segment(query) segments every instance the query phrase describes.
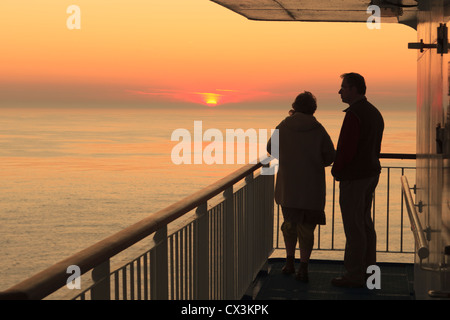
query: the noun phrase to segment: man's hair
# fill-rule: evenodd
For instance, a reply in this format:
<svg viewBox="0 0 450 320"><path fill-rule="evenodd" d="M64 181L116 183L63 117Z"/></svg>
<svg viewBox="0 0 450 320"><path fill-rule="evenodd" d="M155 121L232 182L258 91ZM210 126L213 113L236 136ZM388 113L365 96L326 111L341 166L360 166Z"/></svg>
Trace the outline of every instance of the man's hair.
<svg viewBox="0 0 450 320"><path fill-rule="evenodd" d="M364 77L357 73L345 73L341 75L341 77L349 86L356 87L358 93L361 94L365 95L366 93L366 86Z"/></svg>
<svg viewBox="0 0 450 320"><path fill-rule="evenodd" d="M310 92L306 91L297 96L292 106L296 112L300 112L311 115L315 112L317 108L317 104L315 96Z"/></svg>

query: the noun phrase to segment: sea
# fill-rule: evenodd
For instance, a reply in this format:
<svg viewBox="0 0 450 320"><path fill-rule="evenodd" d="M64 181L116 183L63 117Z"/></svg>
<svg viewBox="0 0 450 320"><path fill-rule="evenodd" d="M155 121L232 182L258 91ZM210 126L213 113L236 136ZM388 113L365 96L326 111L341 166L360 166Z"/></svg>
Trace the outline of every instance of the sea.
<svg viewBox="0 0 450 320"><path fill-rule="evenodd" d="M287 109L228 108L221 106L213 108L206 106L202 108L104 108L72 107L50 108L1 107L0 115L0 292L28 277L199 190L241 167L243 163L235 157L235 162L228 161L223 153L223 164L207 164L205 159L197 158L203 163L195 163L193 154L190 163L177 163L173 148L180 147L181 137L173 138L174 132L182 132L192 142L198 138L199 124L203 133L212 128L215 134L222 134L225 141L226 130L255 129L260 139L265 138L287 115ZM385 121L385 130L382 153L415 153L416 143L416 110L398 110L386 108L382 110ZM314 116L327 130L336 146L344 114L341 108L326 110L318 110ZM391 166L401 165L396 161L390 161ZM203 141L202 150L211 142ZM415 166L414 160L406 165ZM390 228L395 228L396 223L392 222ZM395 178L395 184L399 185L399 179Z"/></svg>

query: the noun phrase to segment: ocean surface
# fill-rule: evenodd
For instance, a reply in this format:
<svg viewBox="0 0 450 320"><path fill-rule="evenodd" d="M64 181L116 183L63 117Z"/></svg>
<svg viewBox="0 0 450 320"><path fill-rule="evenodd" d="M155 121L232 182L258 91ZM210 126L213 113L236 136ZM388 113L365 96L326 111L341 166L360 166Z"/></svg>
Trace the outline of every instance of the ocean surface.
<svg viewBox="0 0 450 320"><path fill-rule="evenodd" d="M226 129L254 129L269 133L287 114L287 110L251 110L215 108L184 110L179 109L79 108L44 109L32 108L8 108L2 107L0 114L0 290L4 290L18 282L173 203L210 184L239 168L242 164L229 164L224 160L224 164L175 164L171 155L173 148L180 142L171 140L172 133L178 128L190 133L193 143L195 121L201 121L203 134L207 129L216 129L226 137ZM415 110L407 111L382 110L386 124L382 153L415 153ZM344 114L341 108L332 111L318 110L315 115L327 130L336 145ZM399 161L391 161L391 165L397 165ZM203 148L210 143L204 141ZM395 228L395 220L390 227Z"/></svg>

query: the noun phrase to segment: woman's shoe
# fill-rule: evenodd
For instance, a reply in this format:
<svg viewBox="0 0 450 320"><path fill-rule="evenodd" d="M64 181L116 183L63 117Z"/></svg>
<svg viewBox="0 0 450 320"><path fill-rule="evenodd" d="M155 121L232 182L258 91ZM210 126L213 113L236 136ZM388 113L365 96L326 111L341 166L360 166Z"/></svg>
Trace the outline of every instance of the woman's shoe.
<svg viewBox="0 0 450 320"><path fill-rule="evenodd" d="M292 274L295 273L295 267L294 263L295 259L293 256L287 256L286 260L286 264L285 265L282 269L282 273L286 275Z"/></svg>
<svg viewBox="0 0 450 320"><path fill-rule="evenodd" d="M296 278L297 280L305 283L309 282L308 269L308 263L306 262L300 262L300 266L296 274Z"/></svg>

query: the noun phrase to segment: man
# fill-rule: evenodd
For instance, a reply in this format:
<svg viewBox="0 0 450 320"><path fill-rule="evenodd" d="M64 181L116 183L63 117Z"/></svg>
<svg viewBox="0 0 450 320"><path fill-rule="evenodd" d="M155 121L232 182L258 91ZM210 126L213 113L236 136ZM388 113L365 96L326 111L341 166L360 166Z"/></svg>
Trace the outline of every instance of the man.
<svg viewBox="0 0 450 320"><path fill-rule="evenodd" d="M336 180L340 182L340 204L346 239L346 243L344 260L345 274L341 277L332 280L333 285L341 287L364 287L367 267L376 264L376 234L371 215L371 208L373 193L378 183L381 168L379 158L384 127L383 117L377 109L365 98L366 86L364 78L356 73L346 73L341 76L342 84L339 93L343 102L350 105L344 111L346 113L341 130L336 151L336 157L332 169L332 173Z"/></svg>

